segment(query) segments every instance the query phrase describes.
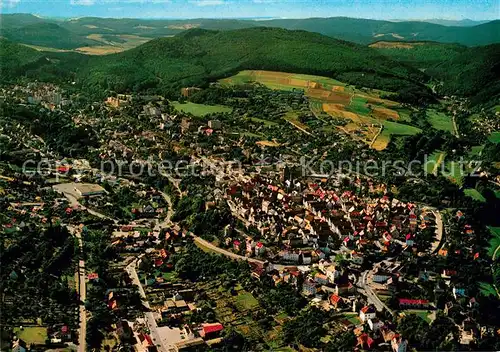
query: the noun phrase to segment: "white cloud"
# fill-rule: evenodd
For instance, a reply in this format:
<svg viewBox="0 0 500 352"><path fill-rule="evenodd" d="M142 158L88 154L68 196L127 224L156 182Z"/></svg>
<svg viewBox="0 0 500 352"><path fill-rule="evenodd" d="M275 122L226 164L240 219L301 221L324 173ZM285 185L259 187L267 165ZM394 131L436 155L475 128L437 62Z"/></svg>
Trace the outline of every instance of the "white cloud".
<svg viewBox="0 0 500 352"><path fill-rule="evenodd" d="M172 1L170 0L70 0L71 5L91 6L92 5L99 4L120 3L140 3L144 4L149 3L156 4L165 3L169 3ZM9 0L12 1L20 1L18 0ZM1 1L6 1L4 0L0 0Z"/></svg>
<svg viewBox="0 0 500 352"><path fill-rule="evenodd" d="M215 6L222 5L224 4L224 0L196 0L194 1L189 1L192 3L197 5L198 6Z"/></svg>
<svg viewBox="0 0 500 352"><path fill-rule="evenodd" d="M21 0L0 0L0 8L12 8L16 6L20 1Z"/></svg>
<svg viewBox="0 0 500 352"><path fill-rule="evenodd" d="M70 4L72 5L89 6L94 5L96 1L94 0L70 0Z"/></svg>

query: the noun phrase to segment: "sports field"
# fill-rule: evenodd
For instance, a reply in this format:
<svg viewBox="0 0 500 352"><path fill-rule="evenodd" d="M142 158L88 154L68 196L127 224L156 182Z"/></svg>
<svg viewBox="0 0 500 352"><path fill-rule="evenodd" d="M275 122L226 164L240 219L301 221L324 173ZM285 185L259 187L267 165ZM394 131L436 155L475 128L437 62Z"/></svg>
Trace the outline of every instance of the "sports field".
<svg viewBox="0 0 500 352"><path fill-rule="evenodd" d="M233 110L231 107L220 105L210 105L191 103L193 102L181 103L176 101L172 102L173 106L178 110L187 113L189 113L195 116L200 117L213 113L229 113Z"/></svg>

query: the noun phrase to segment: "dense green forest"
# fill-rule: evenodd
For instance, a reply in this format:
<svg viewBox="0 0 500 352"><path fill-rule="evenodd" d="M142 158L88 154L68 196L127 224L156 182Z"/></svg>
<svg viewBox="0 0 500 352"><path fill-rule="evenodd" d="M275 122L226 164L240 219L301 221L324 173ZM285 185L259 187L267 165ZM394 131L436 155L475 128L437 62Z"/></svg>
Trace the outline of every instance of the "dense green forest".
<svg viewBox="0 0 500 352"><path fill-rule="evenodd" d="M222 19L196 19L174 20L134 19L121 19L88 17L68 19L48 19L26 14L5 14L0 16L0 24L5 38L28 44L40 45L40 38L45 38L44 42L52 44L50 47L73 49L78 42L93 42L85 37L91 34L135 35L150 38L154 38L177 34L191 28L199 28L217 30L231 30L256 27L275 27L293 30L305 30L318 33L339 39L351 41L362 44L369 44L379 40L434 41L446 43L457 43L469 46L485 45L500 42L500 21L495 21L464 26L457 23L450 25L444 25L422 21L401 21L397 22L343 17L299 19L278 19L262 21L254 20ZM34 28L39 28L43 34L38 38L30 33ZM71 32L64 38L53 34L65 31ZM53 28L41 26L51 24ZM97 41L92 45L100 45Z"/></svg>
<svg viewBox="0 0 500 352"><path fill-rule="evenodd" d="M72 49L85 46L97 45L99 43L76 34L67 29L62 27L55 23L35 23L20 28L2 29L2 36L12 41L46 47L61 49Z"/></svg>
<svg viewBox="0 0 500 352"><path fill-rule="evenodd" d="M500 94L500 44L494 44L482 47L469 48L464 46L454 44L428 43L413 44L412 48L396 47L389 48L385 47L376 49L382 54L403 64L407 64L423 71L437 83L438 92L443 95L458 95L471 97L473 104L483 103Z"/></svg>
<svg viewBox="0 0 500 352"><path fill-rule="evenodd" d="M141 46L119 54L97 57L90 57L73 53L40 53L25 51L33 58L16 63L20 70L10 73L11 78L17 74L49 81L52 73L55 79L75 79L78 83L92 91L107 89L120 92L153 89L165 90L193 84L202 85L212 80L230 75L244 69L255 69L272 70L314 74L333 77L351 84L395 91L402 89L413 89L428 93L428 89L423 84L427 79L426 75L414 68L389 60L371 48L339 40L308 32L266 28L255 28L231 31L212 31L197 29L190 30L171 38L156 39ZM19 55L16 51L20 49L10 44L5 44L14 56Z"/></svg>
<svg viewBox="0 0 500 352"><path fill-rule="evenodd" d="M313 74L335 78L352 85L376 88L399 93L395 98L408 103L429 102L433 100L430 86L434 86L438 95L460 95L470 97L474 104L487 102L500 93L499 67L500 57L500 44L471 48L455 44L419 43L410 48L370 47L339 40L306 31L291 31L275 28L251 28L229 31L216 31L201 29L192 29L171 37L152 40L136 48L117 54L102 56L89 56L75 53L41 52L0 39L0 69L2 73L1 81L16 80L23 77L33 80L64 82L73 81L87 92L103 95L108 91L123 92L146 91L165 94L180 87L194 85L203 86L214 80L232 75L243 69L266 70Z"/></svg>

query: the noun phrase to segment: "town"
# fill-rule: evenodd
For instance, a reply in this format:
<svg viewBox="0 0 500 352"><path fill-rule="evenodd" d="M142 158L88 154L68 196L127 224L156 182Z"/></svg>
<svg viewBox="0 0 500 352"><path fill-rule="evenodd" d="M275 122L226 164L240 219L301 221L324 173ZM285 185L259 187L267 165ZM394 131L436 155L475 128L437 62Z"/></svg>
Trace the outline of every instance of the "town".
<svg viewBox="0 0 500 352"><path fill-rule="evenodd" d="M2 348L18 351L74 350L137 351L269 350L276 351L313 350L375 350L401 352L413 350L490 349L498 342L498 317L492 308L498 305L495 264L499 246L489 239L497 229L481 226L477 214L469 210L475 201L466 195L460 197L434 179L393 180L401 175L380 178L333 169L327 174L312 174L300 166L299 157L353 159L365 164L373 160L376 152L363 142L331 130L313 135L304 127L323 122L308 110L308 99L300 92L273 91L261 86L228 89L215 84L205 90L185 87L179 94L180 101L211 93L221 95L220 105L173 101L158 95L117 94L89 105L79 101L78 96L51 84L31 83L2 89L2 114L0 180L2 240ZM292 111L300 113L298 120L286 125L277 122ZM436 188L421 197L415 189L427 182ZM199 113L189 104L209 107L209 112ZM493 184L499 175L484 171ZM258 110L265 117L248 119Z"/></svg>

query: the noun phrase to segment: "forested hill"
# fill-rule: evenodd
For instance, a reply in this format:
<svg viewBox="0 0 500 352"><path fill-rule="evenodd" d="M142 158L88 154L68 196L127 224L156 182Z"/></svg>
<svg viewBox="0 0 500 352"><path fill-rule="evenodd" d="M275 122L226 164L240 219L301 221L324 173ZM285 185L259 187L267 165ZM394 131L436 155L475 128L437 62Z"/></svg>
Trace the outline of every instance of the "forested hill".
<svg viewBox="0 0 500 352"><path fill-rule="evenodd" d="M485 45L500 42L500 20L493 21L475 26L466 27L460 26L445 26L431 23L416 21L395 22L341 17L328 18L286 19L264 21L266 25L290 29L300 29L323 34L329 36L359 43L368 44L382 40L401 41L433 41L445 43L456 43L469 46Z"/></svg>
<svg viewBox="0 0 500 352"><path fill-rule="evenodd" d="M444 95L459 95L469 97L473 104L484 103L500 95L500 43L481 47L469 47L453 44L446 44L427 42L410 43L406 42L379 42L371 45L374 49L396 61L424 71L437 85L438 92Z"/></svg>
<svg viewBox="0 0 500 352"><path fill-rule="evenodd" d="M21 77L39 80L65 82L74 81L87 92L104 94L108 91L124 92L131 91L146 91L164 93L170 90L178 92L179 87L193 85L203 86L216 79L228 76L245 69L266 70L312 74L330 77L358 86L371 87L399 93L400 100L412 103L432 99L427 83L437 84L439 93L465 95L481 103L499 94L499 80L500 44L473 48L457 45L430 43L378 43L370 47L343 41L311 32L259 27L229 31L213 31L201 29L191 29L173 37L155 39L136 48L117 54L101 56L90 56L74 53L57 53L41 52L0 39L0 68L2 72L1 80L15 80Z"/></svg>
<svg viewBox="0 0 500 352"><path fill-rule="evenodd" d="M197 29L187 31L175 37L157 39L123 53L93 59L82 73L81 78L87 86L107 87L119 91L152 87L167 88L180 85L198 84L233 74L242 69L271 70L313 74L333 77L352 84L395 91L404 88L426 90L421 83L426 80L425 74L411 67L387 59L371 48L304 31L290 31L274 28L253 28L230 31L212 31Z"/></svg>
<svg viewBox="0 0 500 352"><path fill-rule="evenodd" d="M500 42L500 20L494 21L472 26L459 25L455 26L437 24L420 21L400 21L396 22L342 17L297 19L279 19L259 21L254 20L220 19L153 20L149 19L123 19L88 17L68 19L48 19L26 14L0 14L0 26L4 38L22 43L62 49L73 49L79 46L100 46L109 41L118 42L132 39L124 36L138 36L144 40L178 34L193 28L220 30L231 30L258 27L274 27L295 30L305 30L361 44L370 44L380 40L403 41L435 41L445 43L456 43L469 46L487 45ZM39 36L32 35L35 30L39 30Z"/></svg>

